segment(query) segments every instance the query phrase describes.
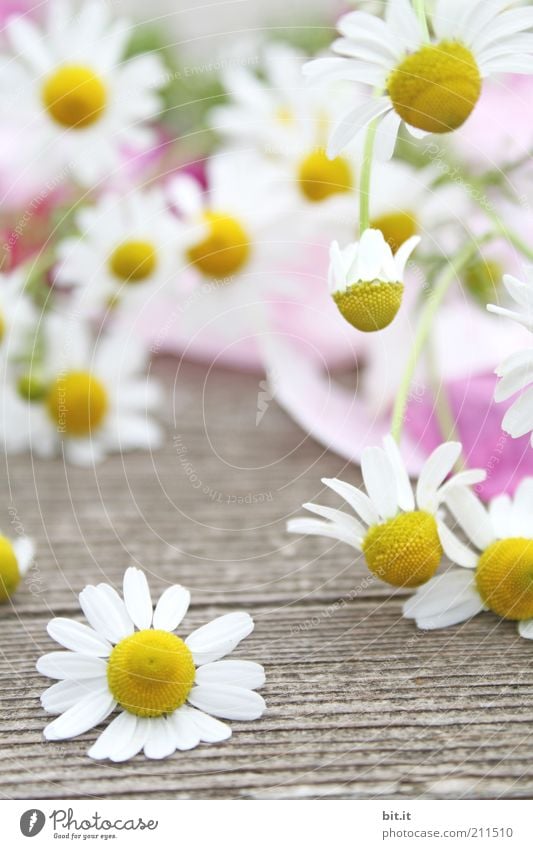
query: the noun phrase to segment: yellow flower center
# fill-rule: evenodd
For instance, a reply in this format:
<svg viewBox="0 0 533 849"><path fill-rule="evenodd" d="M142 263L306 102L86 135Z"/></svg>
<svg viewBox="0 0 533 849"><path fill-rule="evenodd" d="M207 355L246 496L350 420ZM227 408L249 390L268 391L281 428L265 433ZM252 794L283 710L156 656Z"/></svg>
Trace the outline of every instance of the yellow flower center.
<svg viewBox="0 0 533 849"><path fill-rule="evenodd" d="M114 276L128 283L135 283L143 281L153 273L157 264L157 254L154 246L151 242L131 240L123 242L114 250L109 259L109 268Z"/></svg>
<svg viewBox="0 0 533 849"><path fill-rule="evenodd" d="M36 375L32 373L24 373L18 378L17 385L17 390L21 398L30 402L37 402L41 401L46 397L48 390L48 386Z"/></svg>
<svg viewBox="0 0 533 849"><path fill-rule="evenodd" d="M424 511L412 511L398 516L382 524L370 528L363 542L363 550L370 571L384 581L394 586L403 587L417 587L428 581L435 573L440 563L443 552L438 533L436 521L432 515Z"/></svg>
<svg viewBox="0 0 533 849"><path fill-rule="evenodd" d="M42 89L42 99L49 114L61 126L73 129L81 129L91 125L99 120L107 105L107 92L103 81L88 67L80 65L63 65L47 78Z"/></svg>
<svg viewBox="0 0 533 849"><path fill-rule="evenodd" d="M189 259L201 272L210 277L221 278L237 273L247 263L250 253L250 240L248 234L242 224L235 218L225 214L208 211L205 215L205 221L209 229L208 235L196 245L190 248L188 252Z"/></svg>
<svg viewBox="0 0 533 849"><path fill-rule="evenodd" d="M320 202L335 194L349 192L353 186L353 175L349 164L345 158L339 157L329 160L324 150L320 149L306 156L300 164L298 171L298 181L300 189L305 198L312 202Z"/></svg>
<svg viewBox="0 0 533 849"><path fill-rule="evenodd" d="M388 92L395 110L410 126L432 133L445 133L456 129L462 125L471 114L480 96L482 83L479 68L471 51L459 42L444 41L436 45L426 45L406 58L390 75L387 84Z"/></svg>
<svg viewBox="0 0 533 849"><path fill-rule="evenodd" d="M111 653L108 664L107 673L109 687L115 699L124 709L141 717L154 717L173 712L184 703L193 685L195 677L195 667L191 652L182 640L175 635L162 630L148 629L137 632L118 643Z"/></svg>
<svg viewBox="0 0 533 849"><path fill-rule="evenodd" d="M387 213L377 217L373 220L370 226L374 229L380 230L393 252L397 251L405 241L418 234L419 230L418 222L414 214L408 211L399 211L397 212Z"/></svg>
<svg viewBox="0 0 533 849"><path fill-rule="evenodd" d="M503 618L514 620L523 620L533 618L533 540L524 538L511 538L498 541L489 546L480 557L475 575L477 587L483 601L488 608Z"/></svg>
<svg viewBox="0 0 533 849"><path fill-rule="evenodd" d="M504 270L498 261L486 260L481 257L466 269L464 279L465 284L470 293L484 306L495 299L503 278Z"/></svg>
<svg viewBox="0 0 533 849"><path fill-rule="evenodd" d="M355 328L364 332L372 332L384 329L393 321L397 314L401 305L404 287L402 283L396 282L389 283L380 281L366 282L361 281L350 286L343 292L334 292L332 296L341 314Z"/></svg>
<svg viewBox="0 0 533 849"><path fill-rule="evenodd" d="M17 588L21 578L17 559L12 546L9 540L3 536L0 536L0 603L8 600Z"/></svg>
<svg viewBox="0 0 533 849"><path fill-rule="evenodd" d="M109 404L107 393L102 383L88 372L72 371L59 376L53 383L48 392L46 400L48 412L57 425L60 432L64 432L69 436L80 437L87 436L101 425L107 413Z"/></svg>

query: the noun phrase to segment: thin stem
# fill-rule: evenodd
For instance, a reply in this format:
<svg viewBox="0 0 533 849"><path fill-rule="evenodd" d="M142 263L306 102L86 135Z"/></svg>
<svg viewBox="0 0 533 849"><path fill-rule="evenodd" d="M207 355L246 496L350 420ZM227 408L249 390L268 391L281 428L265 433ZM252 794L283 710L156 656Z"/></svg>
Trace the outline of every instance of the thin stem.
<svg viewBox="0 0 533 849"><path fill-rule="evenodd" d="M411 350L409 354L405 370L397 394L392 417L391 432L396 441L400 441L404 423L411 385L418 362L428 340L435 316L450 286L460 272L477 252L481 244L493 237L492 233L483 239L468 243L459 253L454 261L450 262L442 272L434 290L423 308Z"/></svg>
<svg viewBox="0 0 533 849"><path fill-rule="evenodd" d="M419 20L425 39L429 41L429 31L425 7L425 0L413 0L413 6L416 14Z"/></svg>
<svg viewBox="0 0 533 849"><path fill-rule="evenodd" d="M370 227L370 196L372 169L373 155L375 141L379 119L375 119L368 127L366 134L360 180L359 200L360 208L360 237Z"/></svg>
<svg viewBox="0 0 533 849"><path fill-rule="evenodd" d="M440 379L434 343L430 338L427 349L427 357L428 371L434 402L434 411L443 440L447 441L451 440L460 442L457 431L455 417L448 393L446 387ZM461 471L466 467L464 456L461 455L456 465L456 471Z"/></svg>

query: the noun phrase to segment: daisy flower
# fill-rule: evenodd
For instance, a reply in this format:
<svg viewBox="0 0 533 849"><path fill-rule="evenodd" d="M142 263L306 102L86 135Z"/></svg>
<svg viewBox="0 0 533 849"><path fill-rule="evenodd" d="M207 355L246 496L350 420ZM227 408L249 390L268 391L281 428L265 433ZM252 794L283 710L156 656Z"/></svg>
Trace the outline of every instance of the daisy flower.
<svg viewBox="0 0 533 849"><path fill-rule="evenodd" d="M500 379L494 394L495 401L501 402L520 392L520 396L508 409L503 419L502 428L515 439L533 431L533 360L533 347L513 354L498 367L496 373ZM510 318L533 333L533 272L525 283L510 275L504 275L503 280L504 286L511 297L523 311L515 311L490 304L486 307L490 312ZM530 440L533 447L533 432Z"/></svg>
<svg viewBox="0 0 533 849"><path fill-rule="evenodd" d="M118 334L103 336L94 346L86 324L54 313L45 317L42 337L37 340L33 359L4 386L0 410L0 429L8 454L30 449L40 456L54 456L62 451L68 461L81 465L88 465L102 460L108 452L155 448L160 444L161 430L147 415L161 402L158 387L141 376L146 365L146 353L139 344Z"/></svg>
<svg viewBox="0 0 533 849"><path fill-rule="evenodd" d="M433 579L404 604L404 617L415 619L419 628L434 629L458 624L483 611L492 611L502 618L517 621L519 634L533 640L533 478L529 477L521 482L513 499L506 494L495 497L486 509L472 492L460 487L447 494L446 503L466 535L469 545L464 544L449 530L446 553L453 562L465 568L452 570Z"/></svg>
<svg viewBox="0 0 533 849"><path fill-rule="evenodd" d="M183 279L202 293L199 297L190 297L182 317L189 331L196 331L217 317L226 316L231 310L249 306L256 307L266 292L286 291L288 283L273 271L273 258L287 248L287 236L283 226L292 210L290 194L277 168L254 154L234 151L211 157L207 165L207 191L190 175L180 174L171 181L168 188L170 199L188 230L203 226L206 231L202 238L188 248L187 256L189 267ZM231 332L232 324L226 320L226 333Z"/></svg>
<svg viewBox="0 0 533 849"><path fill-rule="evenodd" d="M403 279L406 264L412 252L419 242L421 237L413 236L400 246L394 256L381 230L369 229L363 233L360 242L355 242L342 249L336 241L332 243L330 251L329 286L331 294L340 312L349 323L359 330L369 332L384 329L394 320L401 306L404 288Z"/></svg>
<svg viewBox="0 0 533 849"><path fill-rule="evenodd" d="M188 750L203 742L219 742L230 737L232 729L218 718L247 721L259 718L265 710L265 701L255 690L265 684L264 668L257 663L241 660L223 660L254 628L253 619L245 612L226 613L194 631L184 640L175 633L189 608L190 594L183 586L174 585L164 590L154 610L147 579L141 570L130 566L124 574L123 600L112 586L104 583L86 587L78 597L89 626L67 618L52 618L47 628L49 635L67 650L46 654L38 660L37 671L59 681L42 693L41 702L47 712L59 716L43 729L46 740L61 740L78 736L99 725L118 708L118 713L88 751L89 757L117 762L128 760L144 749L145 757L159 759L169 757L176 750Z"/></svg>
<svg viewBox="0 0 533 849"><path fill-rule="evenodd" d="M90 185L119 166L121 149L128 148L138 150L148 147L154 139L153 131L143 124L158 115L161 103L155 92L161 85L165 69L156 54L144 54L125 61L124 55L131 32L131 26L124 20L110 21L109 4L95 0L82 4L78 12L62 0L50 0L44 31L26 16L19 15L9 18L5 31L12 54L4 63L0 107L11 123L16 123L22 136L33 138L35 155L55 162L58 169L66 166L80 183Z"/></svg>
<svg viewBox="0 0 533 849"><path fill-rule="evenodd" d="M455 441L442 444L429 456L422 469L414 493L398 447L391 436L386 436L382 447L368 447L362 453L361 466L366 492L338 479L323 479L323 483L343 498L355 512L356 517L329 507L308 503L304 507L321 518L297 518L289 521L287 528L290 533L329 537L345 543L363 553L370 571L380 579L394 586L415 587L425 583L434 575L440 563L450 533L439 512L439 507L448 494L456 488L474 484L484 479L485 472L478 470L468 470L452 476L446 481L461 453L461 445Z"/></svg>
<svg viewBox="0 0 533 849"><path fill-rule="evenodd" d="M512 9L515 3L504 0L437 0L429 17L434 38L427 35L409 0L388 0L385 20L361 11L351 12L341 17L337 26L342 37L333 43L333 49L340 57L313 60L303 70L313 80L351 80L374 86L374 95L348 112L331 134L328 151L334 158L360 131L374 120L378 122L376 152L379 158L391 158L401 123L416 137L429 133L446 133L457 129L468 119L480 97L484 78L504 72L527 74L533 73L533 36L527 32L533 25L533 8Z"/></svg>
<svg viewBox="0 0 533 849"><path fill-rule="evenodd" d="M210 114L214 128L233 144L254 146L258 152L274 158L285 165L288 179L293 185L301 203L317 208L323 202L334 198L347 200L346 215L353 206L360 156L355 156L353 151L330 160L325 151L329 131L347 105L352 105L355 95L354 84L342 84L333 91L317 87L306 86L302 79L303 54L287 44L274 43L264 46L262 53L261 77L252 70L244 67L232 67L222 73L222 82L230 98L228 103L213 109Z"/></svg>
<svg viewBox="0 0 533 849"><path fill-rule="evenodd" d="M17 589L22 578L27 572L33 560L34 554L34 545L31 539L27 537L20 537L11 542L6 536L0 534L0 603L8 601Z"/></svg>
<svg viewBox="0 0 533 849"><path fill-rule="evenodd" d="M76 217L76 225L81 235L65 239L57 246L58 260L55 277L58 283L75 285L80 309L100 308L118 303L143 305L152 295L165 287L176 275L176 270L182 263L187 244L198 237L198 231L188 233L178 219L168 208L163 188L155 187L146 191L137 190L125 195L105 194L94 207L82 209Z"/></svg>

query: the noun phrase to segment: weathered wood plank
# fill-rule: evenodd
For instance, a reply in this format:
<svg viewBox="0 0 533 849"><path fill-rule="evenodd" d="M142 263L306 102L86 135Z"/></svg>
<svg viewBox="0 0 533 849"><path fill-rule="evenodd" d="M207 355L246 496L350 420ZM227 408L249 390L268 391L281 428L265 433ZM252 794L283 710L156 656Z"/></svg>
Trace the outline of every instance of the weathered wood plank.
<svg viewBox="0 0 533 849"><path fill-rule="evenodd" d="M356 482L357 472L304 436L273 403L257 428L255 422L259 378L181 365L172 403L166 411L170 431L165 449L153 455L114 456L93 472L23 457L7 458L3 480L3 528L30 533L38 542L37 564L11 605L0 609L0 793L7 798L115 797L126 798L439 798L530 797L533 793L533 670L531 644L519 638L514 626L487 615L450 631L423 634L401 618L402 594L377 583L345 547L326 540L294 540L285 534L285 522L304 500L336 501L319 483L322 476L341 475ZM149 572L155 593L176 579L192 588L193 604L184 624L184 632L227 610L244 606L255 616L257 629L238 651L240 656L257 659L267 667L268 714L259 723L234 723L234 737L221 746L204 746L161 763L137 759L122 765L92 763L84 754L95 734L56 744L44 743L41 734L45 719L37 698L46 682L35 671L35 658L53 647L44 627L52 615L79 615L77 594L86 583L105 579L118 585L125 566L134 561ZM176 364L165 360L156 367L171 391Z"/></svg>

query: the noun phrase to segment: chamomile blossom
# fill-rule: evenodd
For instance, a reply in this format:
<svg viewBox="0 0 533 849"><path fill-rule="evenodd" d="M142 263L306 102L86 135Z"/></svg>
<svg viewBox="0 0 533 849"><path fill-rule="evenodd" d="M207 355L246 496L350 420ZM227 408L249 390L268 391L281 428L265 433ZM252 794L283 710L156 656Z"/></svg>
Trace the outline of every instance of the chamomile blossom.
<svg viewBox="0 0 533 849"><path fill-rule="evenodd" d="M34 544L30 538L22 536L13 541L0 533L0 603L8 601L16 591L22 579L30 567L34 556Z"/></svg>
<svg viewBox="0 0 533 849"><path fill-rule="evenodd" d="M404 288L403 278L406 264L412 252L420 241L420 236L412 236L400 246L394 255L381 230L369 229L363 233L360 241L351 244L342 249L336 241L332 243L330 251L329 286L331 294L340 312L349 323L359 330L369 332L384 329L394 320L401 306Z"/></svg>
<svg viewBox="0 0 533 849"><path fill-rule="evenodd" d="M469 470L453 475L446 481L461 452L461 445L455 441L442 444L429 456L422 469L414 492L398 448L391 436L386 436L382 447L367 448L363 451L361 464L366 493L346 482L336 479L323 479L323 483L343 498L355 512L355 516L330 507L307 503L304 508L322 518L297 518L289 521L287 528L290 533L329 537L345 543L363 553L370 571L380 579L394 586L415 587L425 583L434 575L441 561L450 532L439 512L439 507L448 494L456 488L474 484L484 479L485 471Z"/></svg>
<svg viewBox="0 0 533 849"><path fill-rule="evenodd" d="M153 131L144 124L159 113L161 103L156 91L163 81L164 67L156 55L146 53L130 59L123 58L132 29L126 20L110 20L109 4L93 0L82 4L78 10L63 0L50 0L46 24L43 30L26 16L11 16L4 31L12 54L5 57L2 86L0 90L0 109L19 130L22 136L33 138L34 157L45 158L48 168L53 161L58 171L66 166L80 183L90 185L114 170L120 162L121 147L141 151L154 140Z"/></svg>
<svg viewBox="0 0 533 849"><path fill-rule="evenodd" d="M50 314L45 317L42 330L36 341L31 360L20 363L11 373L3 388L0 410L0 428L7 453L30 450L39 456L48 457L62 452L68 461L82 466L101 461L109 452L157 448L161 439L161 429L150 417L160 400L159 387L141 376L146 364L146 354L141 344L117 334L102 336L95 345L86 323L58 314Z"/></svg>
<svg viewBox="0 0 533 849"><path fill-rule="evenodd" d="M529 74L533 72L533 37L528 31L533 25L533 8L509 8L517 4L505 0L437 0L428 21L435 37L428 37L409 0L388 0L385 19L359 11L351 12L341 17L337 26L342 37L334 42L333 49L340 56L314 60L303 69L312 80L352 80L372 86L375 93L363 103L359 103L346 114L331 134L328 151L333 158L364 128L374 121L378 122L376 152L379 158L391 158L401 123L416 137L429 133L447 133L457 129L468 119L480 97L483 80L491 75L506 72Z"/></svg>
<svg viewBox="0 0 533 849"><path fill-rule="evenodd" d="M74 297L82 311L118 304L142 306L150 297L170 284L176 276L176 269L183 266L183 258L187 244L198 238L198 232L188 232L168 207L164 190L158 186L145 191L137 190L125 195L104 194L94 207L87 207L78 213L75 222L80 235L64 239L57 246L58 262L55 275L57 282L75 286Z"/></svg>
<svg viewBox="0 0 533 849"><path fill-rule="evenodd" d="M496 370L499 380L494 396L497 402L505 401L517 393L521 393L519 398L509 407L503 419L502 428L515 439L531 432L531 443L533 447L533 347L510 355ZM511 275L504 275L503 282L508 293L523 311L516 311L490 304L486 308L491 312L512 319L533 333L533 272L526 281L521 281Z"/></svg>
<svg viewBox="0 0 533 849"><path fill-rule="evenodd" d="M207 190L203 190L199 182L190 175L180 174L171 181L168 187L170 201L188 230L203 226L205 232L196 243L189 246L185 256L188 265L181 277L184 284L192 287L181 317L189 332L197 331L213 320L224 318L224 333L231 334L234 324L228 315L234 310L245 316L247 311L261 308L262 298L266 293L285 292L289 284L283 275L273 270L273 259L287 250L286 223L292 209L290 194L277 168L249 152L233 151L211 157L206 168Z"/></svg>
<svg viewBox="0 0 533 849"><path fill-rule="evenodd" d="M254 628L253 619L245 612L228 613L195 630L184 640L175 633L186 614L190 603L190 593L180 585L172 585L163 592L154 610L147 580L142 570L130 566L124 574L122 599L113 587L105 583L86 587L79 596L80 604L89 625L67 618L52 618L47 627L49 635L66 650L47 654L38 659L37 668L40 673L58 681L41 695L42 707L49 713L59 715L43 729L46 740L58 740L76 737L99 725L118 708L118 713L87 752L91 758L119 762L129 760L142 750L147 758L163 759L180 750L192 749L201 742L216 743L231 737L231 727L219 719L247 721L258 719L266 708L264 700L255 690L263 685L265 678L263 667L251 661L223 660Z"/></svg>
<svg viewBox="0 0 533 849"><path fill-rule="evenodd" d="M404 604L404 616L416 620L418 627L429 630L458 624L484 611L491 611L505 619L518 621L519 634L533 640L533 478L529 477L521 482L513 498L505 494L493 498L487 510L472 492L460 487L447 495L446 503L466 535L469 544L465 544L449 531L446 553L452 561L465 568L452 570L434 578Z"/></svg>

